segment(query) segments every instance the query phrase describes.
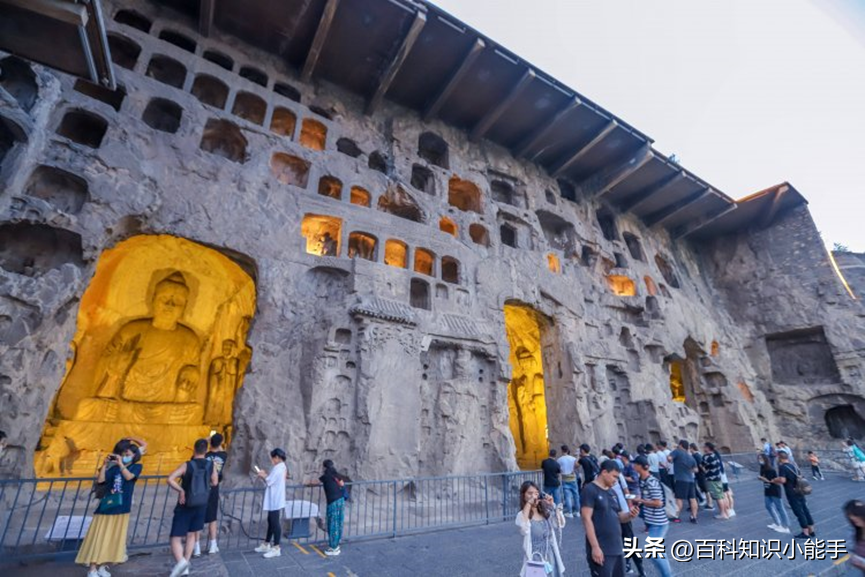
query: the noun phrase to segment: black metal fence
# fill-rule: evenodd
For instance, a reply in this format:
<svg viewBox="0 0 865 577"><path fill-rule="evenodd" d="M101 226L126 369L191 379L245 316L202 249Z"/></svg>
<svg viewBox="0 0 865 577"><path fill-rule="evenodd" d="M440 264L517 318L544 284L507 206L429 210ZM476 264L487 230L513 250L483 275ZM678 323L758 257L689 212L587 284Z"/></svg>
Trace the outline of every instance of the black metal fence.
<svg viewBox="0 0 865 577"><path fill-rule="evenodd" d="M511 520L519 507L519 487L526 480L540 481L540 471L353 482L349 486L351 495L344 512L344 539L352 540L403 535L420 532ZM85 535L97 502L90 496L93 478L0 480L0 556L5 560L59 555L77 550ZM128 534L128 550L167 546L176 495L167 485L164 477L142 477L136 482ZM262 510L264 487L260 483L253 486L220 490L219 542L222 549L249 548L262 539L266 528L266 516ZM288 538L305 543L316 543L326 540L326 534L318 525L316 518L325 518L326 502L322 487L287 486L286 526Z"/></svg>

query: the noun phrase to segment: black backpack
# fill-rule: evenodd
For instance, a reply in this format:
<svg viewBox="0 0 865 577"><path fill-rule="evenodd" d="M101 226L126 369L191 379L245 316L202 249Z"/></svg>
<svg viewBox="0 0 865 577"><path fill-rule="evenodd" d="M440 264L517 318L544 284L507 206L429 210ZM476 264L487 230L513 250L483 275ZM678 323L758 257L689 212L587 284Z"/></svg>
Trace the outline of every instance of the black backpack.
<svg viewBox="0 0 865 577"><path fill-rule="evenodd" d="M205 461L204 465L200 466L194 460L190 460L187 464L187 473L189 476L189 486L186 492L185 503L185 507L198 507L207 505L209 497L211 486L210 480L212 472L213 463L210 461Z"/></svg>

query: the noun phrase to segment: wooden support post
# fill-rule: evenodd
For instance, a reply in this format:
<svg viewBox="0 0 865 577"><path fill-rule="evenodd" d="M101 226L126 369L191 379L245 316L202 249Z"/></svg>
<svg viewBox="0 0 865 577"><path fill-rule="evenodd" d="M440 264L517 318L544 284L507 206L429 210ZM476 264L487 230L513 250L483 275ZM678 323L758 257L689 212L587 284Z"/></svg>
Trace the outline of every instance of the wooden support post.
<svg viewBox="0 0 865 577"><path fill-rule="evenodd" d="M380 105L387 91L390 87L398 72L408 55L426 22L426 14L419 10L415 15L414 19L408 31L400 44L399 48L380 79L377 86L366 107L366 114L372 114Z"/></svg>
<svg viewBox="0 0 865 577"><path fill-rule="evenodd" d="M323 48L337 9L340 0L327 0L312 43L304 64L301 74L301 82L307 82L310 80Z"/></svg>

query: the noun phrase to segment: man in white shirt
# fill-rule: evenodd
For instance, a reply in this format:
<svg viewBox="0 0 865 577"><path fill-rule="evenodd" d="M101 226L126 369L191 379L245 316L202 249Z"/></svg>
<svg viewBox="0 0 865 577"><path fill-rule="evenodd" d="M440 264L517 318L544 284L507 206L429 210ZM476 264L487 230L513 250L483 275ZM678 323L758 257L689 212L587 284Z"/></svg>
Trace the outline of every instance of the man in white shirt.
<svg viewBox="0 0 865 577"><path fill-rule="evenodd" d="M649 465L649 469L650 474L660 481L661 477L659 467L659 462L660 456L658 452L653 445L647 443L646 447L647 453L647 458Z"/></svg>
<svg viewBox="0 0 865 577"><path fill-rule="evenodd" d="M557 460L561 468L561 477L564 500L564 515L567 517L580 517L580 499L577 484L578 473L576 469L577 459L571 455L570 448L566 445L561 445L562 456Z"/></svg>

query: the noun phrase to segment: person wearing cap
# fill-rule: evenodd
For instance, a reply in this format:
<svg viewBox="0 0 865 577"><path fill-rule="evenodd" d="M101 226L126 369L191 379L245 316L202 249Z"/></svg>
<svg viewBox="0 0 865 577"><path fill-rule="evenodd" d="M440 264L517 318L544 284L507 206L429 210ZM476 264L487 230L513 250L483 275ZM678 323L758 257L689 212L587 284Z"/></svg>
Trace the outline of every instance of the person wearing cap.
<svg viewBox="0 0 865 577"><path fill-rule="evenodd" d="M281 514L286 505L286 479L288 475L285 463L287 456L281 448L276 448L269 452L273 466L269 473L263 470L257 470L257 476L265 481L266 487L263 503L263 510L267 515L267 533L264 542L254 550L258 553L263 553L264 558L272 558L281 556L280 542L281 536Z"/></svg>
<svg viewBox="0 0 865 577"><path fill-rule="evenodd" d="M633 500L635 504L642 505L644 520L648 528L648 537L663 539L669 528L669 521L665 509L665 497L663 488L660 482L650 471L650 462L646 456L640 455L634 459L632 463L640 479L640 497ZM662 577L668 577L672 575L670 565L664 554L651 558Z"/></svg>

